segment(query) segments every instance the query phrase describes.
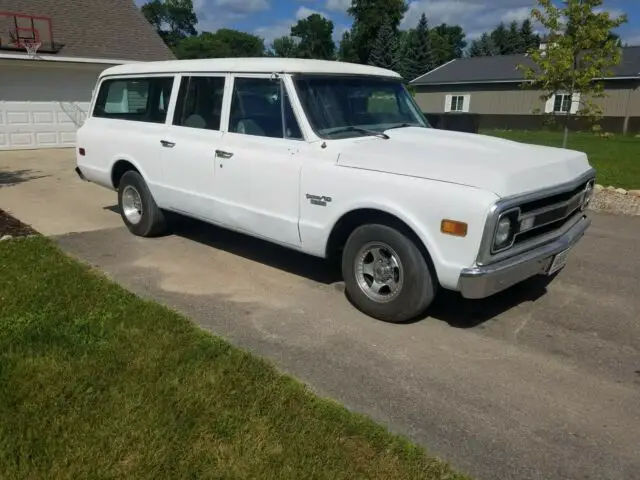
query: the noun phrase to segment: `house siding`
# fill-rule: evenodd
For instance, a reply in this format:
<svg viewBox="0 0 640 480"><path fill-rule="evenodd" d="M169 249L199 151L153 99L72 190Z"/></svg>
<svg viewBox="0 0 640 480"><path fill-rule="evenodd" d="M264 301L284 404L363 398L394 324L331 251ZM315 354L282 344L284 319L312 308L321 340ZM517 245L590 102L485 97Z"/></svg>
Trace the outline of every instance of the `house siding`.
<svg viewBox="0 0 640 480"><path fill-rule="evenodd" d="M450 85L416 86L416 101L423 111L427 113L445 113L445 100L447 94L467 94L471 95L469 113L483 115L534 115L536 109L544 110L544 103L540 98L540 91L523 89L514 84L486 84L482 85ZM618 81L606 83L607 97L596 100L603 108L603 117L640 117L640 81Z"/></svg>

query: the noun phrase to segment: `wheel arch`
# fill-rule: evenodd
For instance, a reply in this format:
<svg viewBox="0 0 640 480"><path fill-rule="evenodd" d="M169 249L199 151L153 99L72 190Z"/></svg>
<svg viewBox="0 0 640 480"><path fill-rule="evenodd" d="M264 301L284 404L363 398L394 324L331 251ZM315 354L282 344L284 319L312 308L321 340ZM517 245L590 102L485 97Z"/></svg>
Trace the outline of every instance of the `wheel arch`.
<svg viewBox="0 0 640 480"><path fill-rule="evenodd" d="M327 241L325 255L327 259L334 260L339 259L343 248L348 238L355 229L362 225L375 223L384 225L395 228L409 237L416 245L423 255L429 266L437 277L437 270L433 261L431 248L427 245L422 237L418 234L417 230L408 219L402 218L401 216L382 209L373 207L374 208L357 208L344 213L335 223L330 233Z"/></svg>
<svg viewBox="0 0 640 480"><path fill-rule="evenodd" d="M144 177L143 173L141 171L136 164L129 159L124 158L120 158L114 162L112 167L110 176L112 185L114 189L118 190L120 182L123 176L126 172L131 170L135 171Z"/></svg>

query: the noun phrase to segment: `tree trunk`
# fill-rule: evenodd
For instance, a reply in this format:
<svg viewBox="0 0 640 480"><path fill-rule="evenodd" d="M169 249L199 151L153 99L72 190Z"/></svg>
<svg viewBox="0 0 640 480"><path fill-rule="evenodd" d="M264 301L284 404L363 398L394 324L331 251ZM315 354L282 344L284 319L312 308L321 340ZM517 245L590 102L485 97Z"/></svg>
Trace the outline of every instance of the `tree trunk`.
<svg viewBox="0 0 640 480"><path fill-rule="evenodd" d="M567 120L565 122L564 130L564 134L562 148L566 149L567 148L569 132L568 118L567 116Z"/></svg>

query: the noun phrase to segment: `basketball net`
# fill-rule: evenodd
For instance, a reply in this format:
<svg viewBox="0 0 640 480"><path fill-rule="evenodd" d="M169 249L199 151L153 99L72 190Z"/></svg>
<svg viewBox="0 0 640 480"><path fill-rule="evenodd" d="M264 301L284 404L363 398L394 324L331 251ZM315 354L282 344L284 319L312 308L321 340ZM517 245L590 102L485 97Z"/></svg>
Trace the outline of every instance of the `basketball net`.
<svg viewBox="0 0 640 480"><path fill-rule="evenodd" d="M38 50L41 47L42 43L34 40L22 40L14 43L19 47L24 48L26 52L31 58L35 58Z"/></svg>
<svg viewBox="0 0 640 480"><path fill-rule="evenodd" d="M23 48L26 52L30 58L35 58L38 50L42 44L38 39L38 34L34 34L35 39L20 39L17 32L15 34L11 34L12 40L13 45L18 48Z"/></svg>

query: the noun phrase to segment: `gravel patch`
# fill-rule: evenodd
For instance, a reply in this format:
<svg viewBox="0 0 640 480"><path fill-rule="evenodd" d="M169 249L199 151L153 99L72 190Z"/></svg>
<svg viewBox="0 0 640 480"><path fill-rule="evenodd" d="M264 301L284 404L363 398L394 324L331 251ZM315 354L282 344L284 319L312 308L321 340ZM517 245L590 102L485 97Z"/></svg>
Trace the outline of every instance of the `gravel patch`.
<svg viewBox="0 0 640 480"><path fill-rule="evenodd" d="M589 208L592 210L612 213L624 215L640 216L640 197L617 191L604 189L596 192L594 197L590 204Z"/></svg>

